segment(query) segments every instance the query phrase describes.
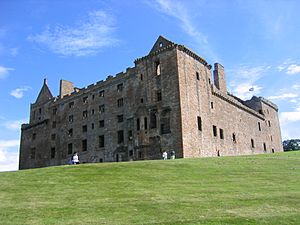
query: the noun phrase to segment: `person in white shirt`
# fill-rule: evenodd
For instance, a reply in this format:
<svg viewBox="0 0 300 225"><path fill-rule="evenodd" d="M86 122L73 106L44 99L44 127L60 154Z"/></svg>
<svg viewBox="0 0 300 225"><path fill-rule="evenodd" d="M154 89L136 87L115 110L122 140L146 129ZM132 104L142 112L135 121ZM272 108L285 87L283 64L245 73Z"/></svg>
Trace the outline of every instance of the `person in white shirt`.
<svg viewBox="0 0 300 225"><path fill-rule="evenodd" d="M163 159L163 160L167 160L167 152L165 150L162 155Z"/></svg>
<svg viewBox="0 0 300 225"><path fill-rule="evenodd" d="M75 152L73 156L72 162L74 163L72 164L79 164L80 163L79 158L77 153Z"/></svg>

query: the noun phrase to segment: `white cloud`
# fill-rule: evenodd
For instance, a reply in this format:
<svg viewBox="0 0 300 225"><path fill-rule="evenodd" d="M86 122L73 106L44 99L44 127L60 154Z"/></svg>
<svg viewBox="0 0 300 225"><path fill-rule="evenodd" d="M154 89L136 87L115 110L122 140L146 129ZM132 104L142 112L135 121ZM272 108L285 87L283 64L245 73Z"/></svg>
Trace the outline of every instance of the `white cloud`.
<svg viewBox="0 0 300 225"><path fill-rule="evenodd" d="M7 76L9 73L9 71L13 71L15 69L11 68L5 67L4 66L0 66L0 79L7 77Z"/></svg>
<svg viewBox="0 0 300 225"><path fill-rule="evenodd" d="M27 120L25 119L21 120L8 121L4 122L3 125L6 129L13 130L20 130L21 128L21 124L27 123Z"/></svg>
<svg viewBox="0 0 300 225"><path fill-rule="evenodd" d="M281 123L294 122L300 121L300 111L296 111L292 112L281 112L280 115L280 119Z"/></svg>
<svg viewBox="0 0 300 225"><path fill-rule="evenodd" d="M294 64L292 64L288 66L287 71L286 73L291 75L294 74L300 73L300 65Z"/></svg>
<svg viewBox="0 0 300 225"><path fill-rule="evenodd" d="M24 96L24 92L25 92L31 89L31 87L27 86L24 87L15 89L10 92L10 95L18 99L22 98Z"/></svg>
<svg viewBox="0 0 300 225"><path fill-rule="evenodd" d="M182 2L170 0L156 0L153 2L147 1L148 5L165 14L178 20L182 30L194 40L199 48L210 57L215 61L217 61L215 54L212 51L210 47L206 36L202 33L199 30L194 24L194 23L187 8Z"/></svg>
<svg viewBox="0 0 300 225"><path fill-rule="evenodd" d="M95 11L89 13L88 19L86 21L82 21L76 26L71 27L66 25L56 25L52 30L49 26L40 34L33 35L28 37L28 40L47 46L50 50L57 54L64 56L81 56L94 55L100 51L104 47L113 46L117 44L118 40L112 37L112 34L115 29L114 25L114 21L112 16L103 11Z"/></svg>
<svg viewBox="0 0 300 225"><path fill-rule="evenodd" d="M267 98L270 100L285 100L290 98L294 98L298 97L298 94L290 93L283 93L285 94L270 96Z"/></svg>
<svg viewBox="0 0 300 225"><path fill-rule="evenodd" d="M18 163L19 157L18 150L20 142L19 140L0 140L0 171L7 171L18 170Z"/></svg>
<svg viewBox="0 0 300 225"><path fill-rule="evenodd" d="M11 48L10 51L11 56L15 57L16 56L19 54L19 48L15 47L16 48Z"/></svg>
<svg viewBox="0 0 300 225"><path fill-rule="evenodd" d="M254 95L257 95L261 92L262 88L262 87L255 85L254 85L250 83L240 83L234 88L233 93L235 95L240 98L244 100L249 99ZM253 92L252 90L253 88Z"/></svg>

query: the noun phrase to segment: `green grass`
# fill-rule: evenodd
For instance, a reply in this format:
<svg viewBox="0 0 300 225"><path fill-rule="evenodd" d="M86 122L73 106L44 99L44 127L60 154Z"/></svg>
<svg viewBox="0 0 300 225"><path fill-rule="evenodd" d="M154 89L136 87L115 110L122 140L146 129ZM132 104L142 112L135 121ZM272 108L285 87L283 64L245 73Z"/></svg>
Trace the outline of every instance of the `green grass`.
<svg viewBox="0 0 300 225"><path fill-rule="evenodd" d="M189 225L208 224L300 224L300 152L281 153L251 156L190 159L182 159L163 161L146 161L119 163L89 164L53 167L12 172L6 172L0 173L0 225L18 224L22 225L51 224L71 225L100 224L166 224L170 225L181 224Z"/></svg>

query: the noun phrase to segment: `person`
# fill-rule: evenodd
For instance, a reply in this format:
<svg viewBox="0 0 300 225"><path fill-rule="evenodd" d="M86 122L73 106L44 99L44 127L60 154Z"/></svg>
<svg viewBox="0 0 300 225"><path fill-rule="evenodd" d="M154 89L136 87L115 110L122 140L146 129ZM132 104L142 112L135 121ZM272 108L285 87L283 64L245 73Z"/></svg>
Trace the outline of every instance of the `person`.
<svg viewBox="0 0 300 225"><path fill-rule="evenodd" d="M80 164L79 158L77 153L75 152L72 159L72 163L75 164Z"/></svg>
<svg viewBox="0 0 300 225"><path fill-rule="evenodd" d="M174 161L175 157L175 151L173 149L170 154L170 159L173 159Z"/></svg>
<svg viewBox="0 0 300 225"><path fill-rule="evenodd" d="M163 159L163 160L167 160L167 152L165 150L162 155Z"/></svg>

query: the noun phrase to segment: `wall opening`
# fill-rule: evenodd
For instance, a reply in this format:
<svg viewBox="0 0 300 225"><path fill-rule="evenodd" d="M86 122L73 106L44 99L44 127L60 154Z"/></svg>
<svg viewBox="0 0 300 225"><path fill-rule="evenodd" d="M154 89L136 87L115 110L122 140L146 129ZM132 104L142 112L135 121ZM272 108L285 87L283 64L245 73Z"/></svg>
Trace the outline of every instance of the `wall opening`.
<svg viewBox="0 0 300 225"><path fill-rule="evenodd" d="M197 117L198 129L200 131L202 131L202 120L200 116Z"/></svg>

